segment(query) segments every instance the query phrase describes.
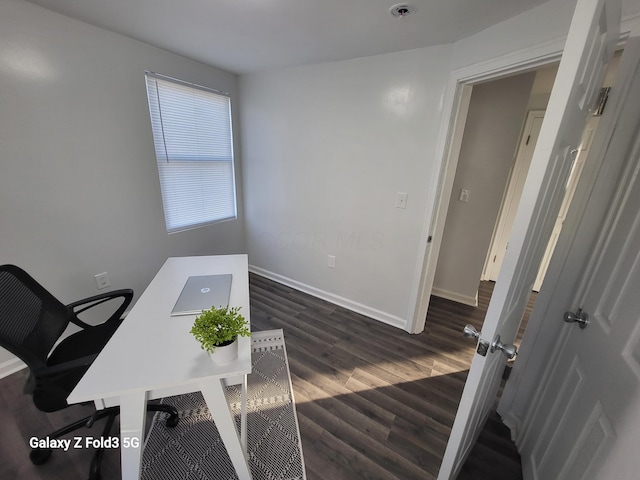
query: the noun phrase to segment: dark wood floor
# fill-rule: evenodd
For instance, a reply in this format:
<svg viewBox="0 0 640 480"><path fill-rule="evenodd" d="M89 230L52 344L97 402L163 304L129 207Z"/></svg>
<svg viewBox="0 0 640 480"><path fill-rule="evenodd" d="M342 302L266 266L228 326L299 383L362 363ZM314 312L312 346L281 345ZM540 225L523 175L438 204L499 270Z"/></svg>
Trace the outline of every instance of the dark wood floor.
<svg viewBox="0 0 640 480"><path fill-rule="evenodd" d="M475 343L463 337L462 328L469 322L480 330L493 285L483 281L479 294L479 308L470 307L433 297L425 332L412 335L260 277L250 275L252 330L284 329L308 479L313 480L395 479L406 480L436 478L438 470L474 351ZM91 407L76 406L54 414L43 414L34 408L29 398L21 393L25 373L19 372L0 381L0 453L0 479L78 479L87 477L91 451L56 452L46 465L35 467L29 462L26 441L30 436L42 436L90 411ZM458 479L518 480L521 476L519 457L508 437L508 431L493 414ZM105 456L102 479L119 479L119 453L116 449ZM97 424L92 435L98 435Z"/></svg>

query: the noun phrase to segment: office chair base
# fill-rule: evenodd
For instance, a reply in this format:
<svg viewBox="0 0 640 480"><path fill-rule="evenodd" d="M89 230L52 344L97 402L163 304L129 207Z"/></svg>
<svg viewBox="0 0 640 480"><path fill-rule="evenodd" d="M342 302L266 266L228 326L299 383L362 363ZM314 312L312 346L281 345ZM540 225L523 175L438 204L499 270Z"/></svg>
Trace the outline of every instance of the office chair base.
<svg viewBox="0 0 640 480"><path fill-rule="evenodd" d="M73 431L83 427L91 428L94 422L108 416L102 435L104 438L108 435L119 412L119 407L111 407L106 409L96 411L93 415L82 419L54 432L48 436L51 438L58 438ZM175 428L179 422L179 417L177 409L169 404L147 404L148 411L158 411L165 412L168 416L165 423L168 428ZM52 454L52 449L40 448L35 448L30 451L29 457L33 465L41 465L47 462ZM90 469L90 473L89 480L100 480L100 466L104 453L104 449L98 449L95 454Z"/></svg>
<svg viewBox="0 0 640 480"><path fill-rule="evenodd" d="M50 457L52 453L52 449L47 449L35 448L30 451L29 457L33 465L41 465L47 462Z"/></svg>
<svg viewBox="0 0 640 480"><path fill-rule="evenodd" d="M165 425L169 428L174 428L178 425L179 421L179 417L177 409L171 405L151 403L147 405L147 411L156 411L165 412L168 416Z"/></svg>
<svg viewBox="0 0 640 480"><path fill-rule="evenodd" d="M168 428L174 428L178 425L179 421L179 417L177 416L169 416L166 421L165 424Z"/></svg>

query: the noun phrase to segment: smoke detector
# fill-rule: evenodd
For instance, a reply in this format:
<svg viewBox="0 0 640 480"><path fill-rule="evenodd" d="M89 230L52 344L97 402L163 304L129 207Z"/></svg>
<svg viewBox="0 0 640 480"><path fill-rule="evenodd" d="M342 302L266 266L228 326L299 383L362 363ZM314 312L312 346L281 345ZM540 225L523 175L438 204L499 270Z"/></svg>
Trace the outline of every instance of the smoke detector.
<svg viewBox="0 0 640 480"><path fill-rule="evenodd" d="M398 4L391 7L390 10L391 15L395 17L399 17L399 18L408 16L412 14L416 11L415 7L405 4Z"/></svg>

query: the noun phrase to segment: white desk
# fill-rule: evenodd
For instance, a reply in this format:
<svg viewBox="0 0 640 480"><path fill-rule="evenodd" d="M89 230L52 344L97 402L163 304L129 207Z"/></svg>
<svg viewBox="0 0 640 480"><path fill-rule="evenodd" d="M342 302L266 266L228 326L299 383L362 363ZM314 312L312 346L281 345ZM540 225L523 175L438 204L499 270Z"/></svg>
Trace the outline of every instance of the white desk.
<svg viewBox="0 0 640 480"><path fill-rule="evenodd" d="M189 332L196 315L171 317L170 312L189 276L228 273L233 275L229 306L241 306L240 313L250 322L248 275L248 263L246 255L192 257L169 258L132 309L114 335L68 398L69 404L94 400L97 409L120 404L122 480L138 480L140 473L147 401L171 395L201 391L233 463L240 480L251 480L245 452L246 442L246 415L243 407L241 442L224 395L224 384L243 383L243 392L246 392L246 375L251 372L251 338L240 337L238 359L222 367L214 364ZM138 447L124 447L132 439L138 439Z"/></svg>

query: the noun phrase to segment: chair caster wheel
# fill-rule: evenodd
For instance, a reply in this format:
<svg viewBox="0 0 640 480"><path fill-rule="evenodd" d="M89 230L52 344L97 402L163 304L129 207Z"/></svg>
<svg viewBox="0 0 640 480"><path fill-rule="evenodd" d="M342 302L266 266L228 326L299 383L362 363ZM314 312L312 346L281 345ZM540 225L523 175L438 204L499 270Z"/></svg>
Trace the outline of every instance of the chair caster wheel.
<svg viewBox="0 0 640 480"><path fill-rule="evenodd" d="M178 425L179 421L179 417L176 415L170 415L167 419L165 425L169 428L174 428Z"/></svg>
<svg viewBox="0 0 640 480"><path fill-rule="evenodd" d="M37 465L41 465L45 463L50 457L52 453L52 449L45 449L35 448L31 450L29 456L32 464Z"/></svg>

